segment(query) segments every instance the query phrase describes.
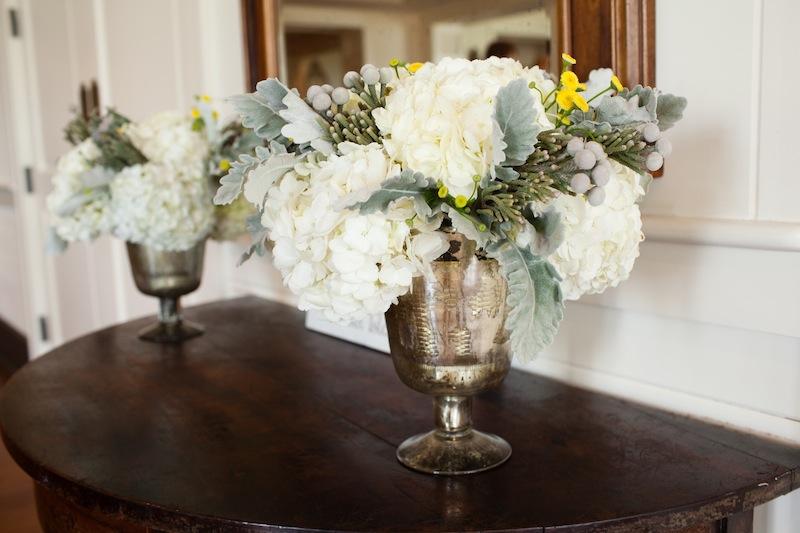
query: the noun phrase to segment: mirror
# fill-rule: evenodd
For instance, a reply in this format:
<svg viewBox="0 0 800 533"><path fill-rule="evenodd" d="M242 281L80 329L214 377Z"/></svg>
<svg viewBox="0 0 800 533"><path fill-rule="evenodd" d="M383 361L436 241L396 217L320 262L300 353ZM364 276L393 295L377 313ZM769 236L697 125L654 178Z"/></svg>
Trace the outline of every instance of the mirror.
<svg viewBox="0 0 800 533"><path fill-rule="evenodd" d="M430 0L241 0L251 88L259 80L276 75L289 85L302 90L313 84L329 83L338 86L343 74L364 64L386 65L393 58L409 61L438 60L445 56L482 58L493 55L514 57L527 66L538 65L552 72L559 69L561 51L569 52L580 60L575 72L583 79L592 68L611 66L626 85L655 84L655 0L439 0L434 2Z"/></svg>
<svg viewBox="0 0 800 533"><path fill-rule="evenodd" d="M539 65L545 68L550 64L553 0L495 0L489 5L483 0L445 0L437 3L424 0L332 0L328 1L282 0L279 9L279 73L284 82L303 91L312 84L341 84L342 76L349 70L357 70L365 63L386 66L393 57L410 62L436 60L446 56L474 59L492 55L515 58L527 66Z"/></svg>

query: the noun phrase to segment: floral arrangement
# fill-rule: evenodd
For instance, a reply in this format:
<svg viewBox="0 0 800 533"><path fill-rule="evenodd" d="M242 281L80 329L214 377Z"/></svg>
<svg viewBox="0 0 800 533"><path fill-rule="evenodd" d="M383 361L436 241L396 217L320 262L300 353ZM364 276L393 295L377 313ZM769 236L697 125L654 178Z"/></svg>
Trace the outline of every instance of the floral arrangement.
<svg viewBox="0 0 800 533"><path fill-rule="evenodd" d="M446 58L433 64L391 62L390 67L365 66L344 76L342 87L312 86L304 97L272 78L259 82L254 93L235 96L231 101L242 116L242 123L268 144L232 163L217 192L214 203L226 206L241 195L259 210L247 223L255 243L242 259L264 252L267 239L273 242L272 257L286 284L298 297L300 309L321 309L329 319L344 322L383 312L411 287L411 281L449 248L445 231L456 231L477 242L479 253L497 260L508 283L509 328L512 352L521 357L534 355L551 342L563 314L563 299L605 290L628 277L643 237L638 202L672 146L662 134L681 118L687 100L646 87L625 88L609 69L595 71L582 83L571 69L576 60L564 53L561 76L556 80L537 67L527 68L512 59L467 60Z"/></svg>
<svg viewBox="0 0 800 533"><path fill-rule="evenodd" d="M245 202L223 207L214 206L211 198L220 176L227 171L229 162L262 141L235 123L220 126L218 113L212 109L209 97L198 97L190 117L176 112L159 113L141 122L133 122L113 110L86 118L77 115L65 128L66 138L75 147L59 160L53 180L53 190L46 200L52 219L50 247L53 251L63 250L69 242L91 240L107 232L126 241L145 245L159 250L178 251L190 248L208 236L220 240L233 239L244 232L244 221L251 211Z"/></svg>

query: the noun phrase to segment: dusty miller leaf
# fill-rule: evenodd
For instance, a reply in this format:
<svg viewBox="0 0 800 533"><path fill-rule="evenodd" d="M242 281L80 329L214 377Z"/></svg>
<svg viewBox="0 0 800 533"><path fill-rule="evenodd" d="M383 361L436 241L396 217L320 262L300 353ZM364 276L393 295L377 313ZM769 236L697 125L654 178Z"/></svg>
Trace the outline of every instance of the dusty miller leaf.
<svg viewBox="0 0 800 533"><path fill-rule="evenodd" d="M283 101L285 108L279 112L280 116L286 123L281 130L281 134L296 144L311 143L319 140L323 141L330 141L329 124L301 98L295 92L290 91L285 94Z"/></svg>
<svg viewBox="0 0 800 533"><path fill-rule="evenodd" d="M271 141L269 148L261 146L257 146L255 150L255 156L248 154L241 154L238 161L233 162L228 173L220 178L220 186L215 195L213 202L217 205L226 205L231 203L242 193L247 177L251 171L255 170L260 164L274 155L283 155L287 154L287 150L284 145L276 141Z"/></svg>
<svg viewBox="0 0 800 533"><path fill-rule="evenodd" d="M232 96L228 100L241 117L243 126L251 129L261 138L269 140L275 139L280 136L282 127L286 124L285 120L279 116L278 111L269 106L264 96L257 92Z"/></svg>
<svg viewBox="0 0 800 533"><path fill-rule="evenodd" d="M631 99L627 99L622 96L604 97L596 109L596 122L606 122L613 126L617 126L634 123L647 122L651 121L650 114L645 108L639 106L639 95L633 95Z"/></svg>
<svg viewBox="0 0 800 533"><path fill-rule="evenodd" d="M247 218L246 223L246 228L250 235L252 244L240 257L236 266L240 266L255 254L262 256L267 252L266 243L268 235L268 229L261 224L261 213L255 213Z"/></svg>
<svg viewBox="0 0 800 533"><path fill-rule="evenodd" d="M538 111L534 106L535 102L527 83L523 78L512 81L498 91L495 101L495 108L493 118L499 128L494 128L495 136L500 132L503 137L493 139L494 144L501 141L506 145L503 150L505 157L500 164L504 166L515 166L523 164L534 150L538 134L542 128L537 122Z"/></svg>
<svg viewBox="0 0 800 533"><path fill-rule="evenodd" d="M394 201L404 198L412 198L417 215L426 220L432 215L432 210L428 203L426 195L435 185L434 181L421 174L407 169L397 176L384 181L380 189L374 192L366 200L359 194L349 196L337 207L358 209L361 214L370 214L378 211L385 212Z"/></svg>
<svg viewBox="0 0 800 533"><path fill-rule="evenodd" d="M262 159L248 154L242 154L239 158L239 160L232 163L228 173L220 178L220 186L216 192L213 201L214 205L226 205L231 203L241 194L246 174L258 166Z"/></svg>
<svg viewBox="0 0 800 533"><path fill-rule="evenodd" d="M261 208L268 191L278 179L294 168L297 163L298 157L293 153L287 153L274 153L262 161L246 175L243 190L245 198L253 204Z"/></svg>
<svg viewBox="0 0 800 533"><path fill-rule="evenodd" d="M534 215L530 208L525 208L523 215L533 228L534 234L529 246L534 253L542 257L546 257L553 253L563 242L565 237L565 229L562 223L560 214L554 209L549 209L538 215Z"/></svg>
<svg viewBox="0 0 800 533"><path fill-rule="evenodd" d="M503 181L513 181L519 177L519 173L512 168L508 167L495 167L495 174L498 180Z"/></svg>
<svg viewBox="0 0 800 533"><path fill-rule="evenodd" d="M285 85L275 78L269 78L265 80L259 81L256 86L256 93L260 95L264 100L267 106L269 106L273 111L278 112L285 108L283 103L283 99L289 90Z"/></svg>
<svg viewBox="0 0 800 533"><path fill-rule="evenodd" d="M646 87L641 85L636 85L635 87L623 93L622 96L629 100L631 100L633 96L638 96L638 106L645 109L648 113L650 121L655 121L656 119L657 102L659 98L659 94L657 90L650 87Z"/></svg>
<svg viewBox="0 0 800 533"><path fill-rule="evenodd" d="M512 353L523 360L530 360L551 343L563 317L563 303L559 277L553 266L543 258L532 253L529 249L520 247L506 239L490 245L486 249L487 254L497 260L507 281L508 289L507 304L509 308L506 327L510 334L510 341Z"/></svg>
<svg viewBox="0 0 800 533"><path fill-rule="evenodd" d="M64 251L68 246L68 242L60 237L54 227L49 227L47 233L45 247L47 254L52 255L58 254Z"/></svg>
<svg viewBox="0 0 800 533"><path fill-rule="evenodd" d="M669 129L683 117L683 113L688 103L686 98L677 96L670 94L660 94L657 106L657 116L659 129L663 131Z"/></svg>

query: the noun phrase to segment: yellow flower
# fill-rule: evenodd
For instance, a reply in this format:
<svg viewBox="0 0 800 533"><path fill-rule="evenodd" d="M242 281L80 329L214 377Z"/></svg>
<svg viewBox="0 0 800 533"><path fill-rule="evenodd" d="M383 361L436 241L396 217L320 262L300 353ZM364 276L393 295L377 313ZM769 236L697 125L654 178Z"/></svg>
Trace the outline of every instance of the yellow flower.
<svg viewBox="0 0 800 533"><path fill-rule="evenodd" d="M221 159L219 163L219 166L220 170L225 171L229 170L231 166L230 161L227 159Z"/></svg>
<svg viewBox="0 0 800 533"><path fill-rule="evenodd" d="M414 62L416 63L412 63L407 66L408 71L413 74L414 73L420 69L424 64L420 62Z"/></svg>
<svg viewBox="0 0 800 533"><path fill-rule="evenodd" d="M562 53L562 59L567 63L572 65L576 64L576 60L570 55L566 53Z"/></svg>
<svg viewBox="0 0 800 533"><path fill-rule="evenodd" d="M588 103L584 97L578 93L574 93L572 97L575 104L581 111L586 112L590 109Z"/></svg>
<svg viewBox="0 0 800 533"><path fill-rule="evenodd" d="M588 111L589 107L587 102L583 96L573 90L565 89L558 92L556 98L559 107L564 110L570 110L576 107L585 112Z"/></svg>
<svg viewBox="0 0 800 533"><path fill-rule="evenodd" d="M463 195L458 195L455 199L455 206L458 208L463 208L466 206L468 199Z"/></svg>
<svg viewBox="0 0 800 533"><path fill-rule="evenodd" d="M443 186L440 186L437 192L437 196L442 199L446 197L448 194L448 189L446 186L442 185Z"/></svg>
<svg viewBox="0 0 800 533"><path fill-rule="evenodd" d="M618 92L623 90L623 86L619 79L616 75L612 75L611 82L612 85Z"/></svg>
<svg viewBox="0 0 800 533"><path fill-rule="evenodd" d="M392 67L396 67L400 65L400 63L399 59L395 58L392 58L389 63L390 66Z"/></svg>
<svg viewBox="0 0 800 533"><path fill-rule="evenodd" d="M211 115L212 115L213 120L218 120L219 116L219 115L218 111L214 110Z"/></svg>
<svg viewBox="0 0 800 533"><path fill-rule="evenodd" d="M205 94L200 97L200 99L205 103L209 103L211 102L211 98L209 95Z"/></svg>
<svg viewBox="0 0 800 533"><path fill-rule="evenodd" d="M569 117L562 117L561 119L561 123L565 125L570 125L571 123L571 119L570 121Z"/></svg>
<svg viewBox="0 0 800 533"><path fill-rule="evenodd" d="M200 117L200 112L198 108L194 107L191 110L191 114L192 118L196 119Z"/></svg>
<svg viewBox="0 0 800 533"><path fill-rule="evenodd" d="M579 88L585 91L586 87L586 83L580 83L580 82L576 74L572 71L564 71L561 75L561 84L569 90L575 91Z"/></svg>

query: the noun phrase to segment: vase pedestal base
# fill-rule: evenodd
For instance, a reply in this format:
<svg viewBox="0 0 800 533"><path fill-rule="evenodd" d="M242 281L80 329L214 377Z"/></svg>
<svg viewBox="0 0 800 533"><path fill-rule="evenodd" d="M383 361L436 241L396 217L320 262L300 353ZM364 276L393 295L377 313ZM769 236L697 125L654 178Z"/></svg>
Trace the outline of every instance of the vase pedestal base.
<svg viewBox="0 0 800 533"><path fill-rule="evenodd" d="M145 328L139 332L138 337L142 340L157 343L179 343L183 341L200 335L204 333L204 327L198 324L183 320L180 322L172 324L159 322Z"/></svg>
<svg viewBox="0 0 800 533"><path fill-rule="evenodd" d="M406 467L424 473L442 475L459 475L476 473L494 468L504 463L511 455L511 447L503 438L494 435L470 429L465 432L453 435L439 430L435 430L408 438L399 447L396 454L399 461Z"/></svg>

